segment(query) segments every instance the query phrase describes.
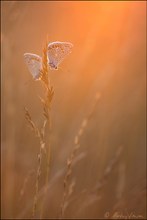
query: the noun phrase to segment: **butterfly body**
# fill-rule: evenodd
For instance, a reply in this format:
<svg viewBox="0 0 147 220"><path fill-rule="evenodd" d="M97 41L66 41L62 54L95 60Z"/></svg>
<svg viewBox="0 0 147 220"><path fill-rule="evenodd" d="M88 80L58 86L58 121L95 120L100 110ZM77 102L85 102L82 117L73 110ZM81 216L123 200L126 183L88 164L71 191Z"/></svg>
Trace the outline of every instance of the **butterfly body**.
<svg viewBox="0 0 147 220"><path fill-rule="evenodd" d="M50 62L48 63L51 70L58 70L58 67L52 62Z"/></svg>
<svg viewBox="0 0 147 220"><path fill-rule="evenodd" d="M67 55L71 53L73 45L74 44L72 44L68 42L61 42L58 41L50 43L49 42L47 50L48 64L50 68L50 69L54 70L58 70L58 65L64 60ZM27 53L24 54L25 61L28 67L28 68L32 75L35 80L40 79L40 77L42 66L42 58L39 56L35 54Z"/></svg>

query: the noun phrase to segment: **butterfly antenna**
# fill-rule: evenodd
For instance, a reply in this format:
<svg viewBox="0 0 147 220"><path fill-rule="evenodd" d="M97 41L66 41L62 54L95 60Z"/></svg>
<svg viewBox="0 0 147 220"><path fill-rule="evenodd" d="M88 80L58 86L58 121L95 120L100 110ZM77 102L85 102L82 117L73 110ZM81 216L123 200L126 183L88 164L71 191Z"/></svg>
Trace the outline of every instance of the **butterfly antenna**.
<svg viewBox="0 0 147 220"><path fill-rule="evenodd" d="M30 82L33 83L33 79L30 79L25 82L24 83L25 86L29 84Z"/></svg>
<svg viewBox="0 0 147 220"><path fill-rule="evenodd" d="M64 72L69 73L70 71L66 69L64 71L62 67L60 67L58 68L62 70L62 72Z"/></svg>
<svg viewBox="0 0 147 220"><path fill-rule="evenodd" d="M49 41L49 37L47 33L46 40L48 44Z"/></svg>

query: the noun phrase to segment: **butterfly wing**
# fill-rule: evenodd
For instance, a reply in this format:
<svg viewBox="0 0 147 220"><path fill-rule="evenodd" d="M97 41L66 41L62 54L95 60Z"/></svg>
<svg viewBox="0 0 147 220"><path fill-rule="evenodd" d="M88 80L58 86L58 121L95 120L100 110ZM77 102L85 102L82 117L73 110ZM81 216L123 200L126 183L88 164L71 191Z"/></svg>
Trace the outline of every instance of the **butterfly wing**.
<svg viewBox="0 0 147 220"><path fill-rule="evenodd" d="M68 42L60 42L56 41L58 42L53 42L48 44L48 53L49 65L51 69L57 69L59 64L61 63L68 54L70 54L73 46L74 45Z"/></svg>
<svg viewBox="0 0 147 220"><path fill-rule="evenodd" d="M35 54L29 53L25 53L24 56L25 61L30 72L35 80L38 80L40 77L41 72L40 74L40 72L42 68L42 58L39 56Z"/></svg>

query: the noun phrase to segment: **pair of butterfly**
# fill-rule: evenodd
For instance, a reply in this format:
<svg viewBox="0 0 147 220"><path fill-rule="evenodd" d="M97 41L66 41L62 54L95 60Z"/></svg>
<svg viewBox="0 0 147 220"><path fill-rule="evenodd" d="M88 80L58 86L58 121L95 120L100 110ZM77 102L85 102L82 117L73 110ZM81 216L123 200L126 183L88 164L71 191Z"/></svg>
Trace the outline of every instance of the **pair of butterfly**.
<svg viewBox="0 0 147 220"><path fill-rule="evenodd" d="M50 68L50 69L57 70L59 65L64 59L69 53L70 55L73 46L74 45L68 42L61 42L57 41L55 42L49 43L48 46L47 50L48 64ZM30 72L35 80L39 80L41 75L42 65L42 58L39 56L35 54L29 53L25 53L24 56L25 61Z"/></svg>

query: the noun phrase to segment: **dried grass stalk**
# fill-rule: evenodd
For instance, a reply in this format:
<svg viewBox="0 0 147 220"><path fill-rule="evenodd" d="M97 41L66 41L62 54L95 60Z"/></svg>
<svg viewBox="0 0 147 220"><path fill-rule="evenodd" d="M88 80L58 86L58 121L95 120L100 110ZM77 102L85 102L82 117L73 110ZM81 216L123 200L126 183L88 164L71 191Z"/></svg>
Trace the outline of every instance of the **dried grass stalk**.
<svg viewBox="0 0 147 220"><path fill-rule="evenodd" d="M70 155L67 161L67 171L65 175L64 182L64 189L62 201L61 203L59 217L62 218L64 217L64 213L67 205L67 201L68 193L70 185L70 178L72 174L72 168L73 162L76 156L76 154L78 150L80 147L80 139L82 135L83 135L86 128L90 119L91 119L96 109L96 107L100 98L100 93L97 93L95 97L95 102L93 106L93 107L90 112L87 116L82 122L78 132L76 136L75 135L74 146ZM66 207L65 205L66 203Z"/></svg>
<svg viewBox="0 0 147 220"><path fill-rule="evenodd" d="M44 89L45 98L44 99L40 98L42 105L43 112L44 118L43 125L41 129L40 130L32 120L31 116L27 108L25 108L25 117L29 125L34 132L37 137L38 137L40 144L40 149L38 155L38 164L36 180L35 189L35 193L33 205L32 217L34 218L36 213L38 197L39 188L39 184L41 173L41 169L43 152L44 152L49 155L46 156L47 169L46 172L46 178L45 185L47 185L49 177L50 163L50 143L48 146L48 150L47 152L45 145L46 147L45 139L46 129L47 123L50 127L51 122L50 121L50 116L51 104L54 94L53 88L50 84L50 81L48 75L49 68L48 67L47 48L48 43L47 42L45 46L43 49L42 63L42 67L40 81L43 83Z"/></svg>

